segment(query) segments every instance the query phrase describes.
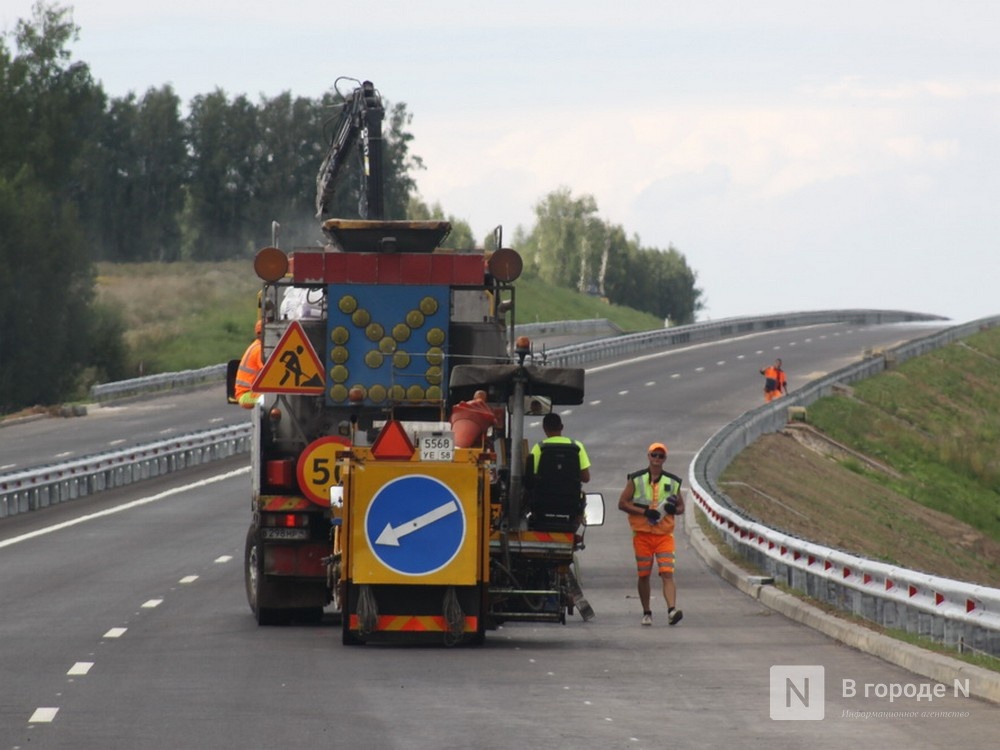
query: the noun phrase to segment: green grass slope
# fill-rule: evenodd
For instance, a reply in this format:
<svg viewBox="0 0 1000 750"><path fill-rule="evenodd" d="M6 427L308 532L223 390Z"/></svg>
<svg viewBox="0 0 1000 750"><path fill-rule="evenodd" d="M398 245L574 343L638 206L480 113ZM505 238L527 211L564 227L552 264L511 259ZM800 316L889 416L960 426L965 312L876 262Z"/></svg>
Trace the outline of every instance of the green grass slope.
<svg viewBox="0 0 1000 750"><path fill-rule="evenodd" d="M763 436L739 456L723 475L724 489L735 502L767 524L823 544L912 569L1000 588L1000 342L1000 329L992 329L915 359L855 385L851 394L825 398L808 407L807 422L832 439L888 468L884 471L847 454L823 452L793 437L793 433Z"/></svg>

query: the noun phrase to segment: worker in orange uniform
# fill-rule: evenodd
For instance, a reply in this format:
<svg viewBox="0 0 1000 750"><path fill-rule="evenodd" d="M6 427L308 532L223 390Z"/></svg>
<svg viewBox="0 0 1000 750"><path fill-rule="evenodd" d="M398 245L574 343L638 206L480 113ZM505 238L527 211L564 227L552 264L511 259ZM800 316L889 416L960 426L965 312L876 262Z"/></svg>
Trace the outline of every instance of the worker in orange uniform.
<svg viewBox="0 0 1000 750"><path fill-rule="evenodd" d="M765 378L764 394L765 402L769 402L784 395L787 395L787 380L784 372L782 368L782 361L780 358L775 360L774 364L768 367L760 369L760 372Z"/></svg>
<svg viewBox="0 0 1000 750"><path fill-rule="evenodd" d="M258 319L255 326L255 337L242 356L235 381L234 395L241 408L252 409L261 395L252 391L252 385L263 366L262 347L262 321Z"/></svg>
<svg viewBox="0 0 1000 750"><path fill-rule="evenodd" d="M675 542L674 538L675 518L684 512L685 503L680 493L682 478L663 470L668 451L664 443L654 442L648 448L648 468L629 474L618 504L619 509L626 513L633 533L633 545L638 573L637 589L643 610L641 626L652 626L651 595L651 577L654 561L662 584L662 592L668 608L667 620L669 625L676 625L683 617L682 611L676 607L676 585L673 577L675 562Z"/></svg>

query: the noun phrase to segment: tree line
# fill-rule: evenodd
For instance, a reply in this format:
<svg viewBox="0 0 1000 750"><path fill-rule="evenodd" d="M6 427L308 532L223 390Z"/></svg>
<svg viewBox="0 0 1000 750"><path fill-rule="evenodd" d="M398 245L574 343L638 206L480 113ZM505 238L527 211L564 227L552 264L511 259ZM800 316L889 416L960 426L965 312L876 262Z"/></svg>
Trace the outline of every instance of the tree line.
<svg viewBox="0 0 1000 750"><path fill-rule="evenodd" d="M68 47L79 35L70 8L38 2L32 14L0 37L0 292L0 413L72 398L94 383L128 377L128 355L121 317L95 303L95 263L246 258L271 241L271 219L280 220L282 246L314 245L319 237L314 207L316 174L329 143L343 97L334 89L316 98L294 97L287 92L255 101L217 89L191 100L184 116L180 99L169 84L148 89L142 96L109 97L84 62L73 59ZM694 275L676 249L643 248L621 228L601 221L593 197L573 198L563 187L536 205L536 226L515 231L515 243L526 260L526 271L554 284L572 287L682 323L691 321L701 305ZM424 165L412 151L411 117L404 103L387 104L383 127L385 216L391 219L446 218L454 224L448 244L463 248L476 243L467 223L420 201L414 176ZM338 182L329 215L357 216L360 194L359 166L351 161Z"/></svg>

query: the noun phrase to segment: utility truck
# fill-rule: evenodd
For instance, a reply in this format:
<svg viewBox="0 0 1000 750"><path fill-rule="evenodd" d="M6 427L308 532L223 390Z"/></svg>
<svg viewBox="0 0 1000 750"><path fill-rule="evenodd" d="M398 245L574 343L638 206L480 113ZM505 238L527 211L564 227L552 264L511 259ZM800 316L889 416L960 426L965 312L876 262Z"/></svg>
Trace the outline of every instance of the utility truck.
<svg viewBox="0 0 1000 750"><path fill-rule="evenodd" d="M482 642L487 631L509 622L564 622L577 611L585 620L595 616L577 584L576 565L586 526L603 523L603 497L582 492L575 446L546 446L533 467L525 433L525 421L558 406L583 403L584 370L536 364L528 339L514 337L515 285L523 266L517 251L503 247L501 229L494 232L494 250L441 248L451 226L447 222L385 220L370 173L368 207L377 218L322 218L336 164L352 139L362 142L361 155L370 168L381 159L380 140L371 138L381 111L373 85L365 81L345 107L346 126L338 129L316 184L324 246L285 252L274 245L258 251L253 266L262 283L259 299L264 363L252 387L260 396L252 410L251 511L244 558L247 600L259 624L328 617L339 621L344 645L390 640L431 640L448 644Z"/></svg>

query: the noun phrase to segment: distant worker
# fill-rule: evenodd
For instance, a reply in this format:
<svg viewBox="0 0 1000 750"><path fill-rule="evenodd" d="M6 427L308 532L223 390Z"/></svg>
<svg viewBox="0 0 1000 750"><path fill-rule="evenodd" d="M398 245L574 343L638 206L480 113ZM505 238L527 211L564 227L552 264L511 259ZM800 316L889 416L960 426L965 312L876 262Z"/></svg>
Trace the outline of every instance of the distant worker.
<svg viewBox="0 0 1000 750"><path fill-rule="evenodd" d="M262 349L262 321L258 319L255 326L255 337L242 356L235 381L234 395L241 408L252 409L262 394L252 392L252 385L263 366Z"/></svg>
<svg viewBox="0 0 1000 750"><path fill-rule="evenodd" d="M775 360L774 364L759 371L765 378L764 393L765 401L768 402L787 394L787 381L786 376L782 368L782 361L780 358Z"/></svg>
<svg viewBox="0 0 1000 750"><path fill-rule="evenodd" d="M537 472L543 446L554 444L575 445L579 448L580 482L585 483L590 482L590 475L589 468L591 464L585 448L582 442L562 436L563 424L559 415L553 411L544 416L542 423L543 430L546 436L543 440L535 445L531 451L532 465Z"/></svg>
<svg viewBox="0 0 1000 750"><path fill-rule="evenodd" d="M676 585L673 577L675 565L675 542L674 538L675 516L683 513L685 508L684 500L680 493L682 479L662 469L668 452L664 443L656 442L648 447L648 468L628 474L626 484L620 496L618 506L626 514L633 533L633 545L638 575L637 589L643 610L641 626L652 626L651 593L651 577L654 561L662 584L662 592L668 608L668 625L676 625L683 617L682 611L676 608Z"/></svg>

